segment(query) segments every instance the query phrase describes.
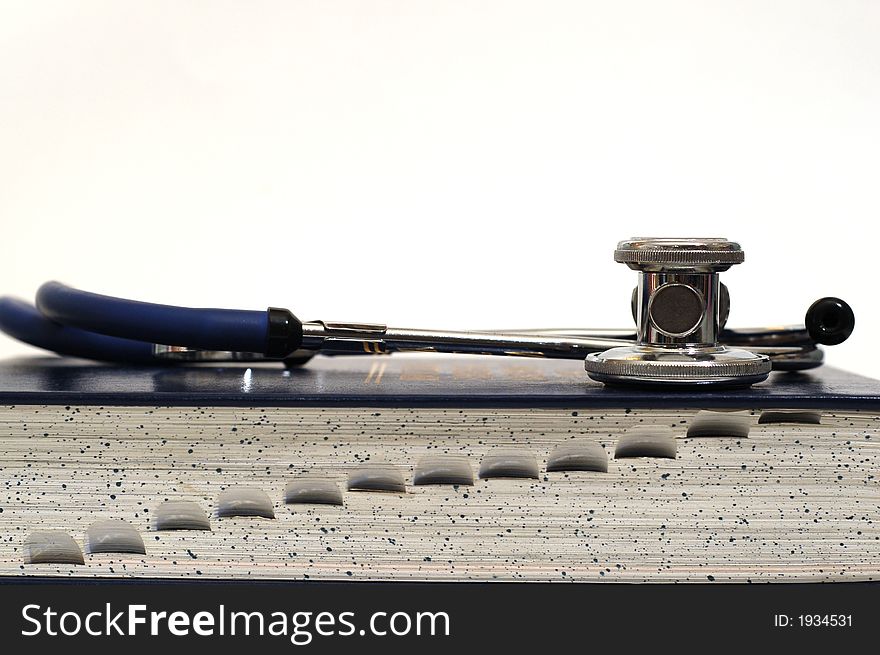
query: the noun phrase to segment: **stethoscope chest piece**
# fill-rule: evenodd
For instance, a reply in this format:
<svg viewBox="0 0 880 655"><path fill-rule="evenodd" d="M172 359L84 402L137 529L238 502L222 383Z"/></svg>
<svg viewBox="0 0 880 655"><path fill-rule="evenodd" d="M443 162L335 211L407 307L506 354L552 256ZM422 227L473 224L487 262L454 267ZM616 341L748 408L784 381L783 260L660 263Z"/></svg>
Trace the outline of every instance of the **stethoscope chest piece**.
<svg viewBox="0 0 880 655"><path fill-rule="evenodd" d="M634 310L637 326L637 338L633 345L622 346L586 356L585 369L592 379L608 384L745 386L765 380L771 371L771 362L768 357L748 350L723 346L718 339L723 315L727 310L723 301L719 273L744 260L744 254L739 244L722 239L636 239L620 242L614 254L614 260L638 271L639 281L634 298Z"/></svg>

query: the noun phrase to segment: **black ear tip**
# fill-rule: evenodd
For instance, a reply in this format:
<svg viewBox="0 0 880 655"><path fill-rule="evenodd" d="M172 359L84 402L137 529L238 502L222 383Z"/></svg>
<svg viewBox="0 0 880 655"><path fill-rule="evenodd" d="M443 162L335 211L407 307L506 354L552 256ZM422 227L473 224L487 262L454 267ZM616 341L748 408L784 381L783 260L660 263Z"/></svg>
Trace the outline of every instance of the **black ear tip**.
<svg viewBox="0 0 880 655"><path fill-rule="evenodd" d="M817 344L828 345L838 345L847 339L853 331L855 322L853 310L845 301L834 297L826 297L818 300L811 305L806 314L805 325L811 337Z"/></svg>

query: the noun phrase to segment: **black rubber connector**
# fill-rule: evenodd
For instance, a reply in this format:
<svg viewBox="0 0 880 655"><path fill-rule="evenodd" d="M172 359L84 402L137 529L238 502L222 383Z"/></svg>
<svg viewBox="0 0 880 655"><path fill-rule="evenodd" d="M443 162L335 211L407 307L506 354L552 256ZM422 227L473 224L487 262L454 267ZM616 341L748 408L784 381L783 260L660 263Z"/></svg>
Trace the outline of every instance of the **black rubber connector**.
<svg viewBox="0 0 880 655"><path fill-rule="evenodd" d="M268 357L277 358L283 358L300 348L303 339L302 322L298 319L287 309L270 307L267 311L268 315L268 327L267 348L264 354Z"/></svg>
<svg viewBox="0 0 880 655"><path fill-rule="evenodd" d="M855 322L853 310L845 301L834 297L825 297L814 302L807 311L805 318L805 325L810 336L817 344L828 345L838 345L847 339L853 331Z"/></svg>

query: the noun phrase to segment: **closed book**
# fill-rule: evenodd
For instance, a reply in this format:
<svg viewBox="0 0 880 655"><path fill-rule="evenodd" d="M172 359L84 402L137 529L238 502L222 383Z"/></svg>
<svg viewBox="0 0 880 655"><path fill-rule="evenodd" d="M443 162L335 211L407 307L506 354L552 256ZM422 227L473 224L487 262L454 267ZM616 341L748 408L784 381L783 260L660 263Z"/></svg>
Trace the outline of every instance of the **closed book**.
<svg viewBox="0 0 880 655"><path fill-rule="evenodd" d="M773 373L768 381L745 389L681 390L609 387L587 380L582 363L562 360L394 355L390 357L318 357L296 370L270 365L114 367L57 358L12 359L0 364L0 461L5 485L0 500L0 576L230 579L615 581L620 582L851 581L880 579L880 481L880 383L828 367L800 373Z"/></svg>

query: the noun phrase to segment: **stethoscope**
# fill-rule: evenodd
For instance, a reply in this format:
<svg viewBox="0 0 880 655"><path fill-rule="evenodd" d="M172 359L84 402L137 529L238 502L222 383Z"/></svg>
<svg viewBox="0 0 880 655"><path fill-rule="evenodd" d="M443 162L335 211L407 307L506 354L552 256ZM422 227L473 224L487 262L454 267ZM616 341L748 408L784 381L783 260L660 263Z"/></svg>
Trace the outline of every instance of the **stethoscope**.
<svg viewBox="0 0 880 655"><path fill-rule="evenodd" d="M639 272L639 283L631 296L635 330L555 329L468 331L398 328L378 324L318 321L301 322L288 309L272 308L262 311L176 307L112 297L74 289L58 282L45 282L36 293L36 306L14 298L0 298L0 329L16 339L61 355L122 364L148 365L205 362L275 360L290 366L303 364L315 354L383 354L395 352L465 353L583 360L589 377L602 383L675 386L745 386L765 380L772 370L797 371L820 366L824 355L818 345L841 344L854 329L852 308L838 298L821 298L807 309L804 326L735 330L725 328L730 297L718 274L745 259L738 243L714 239L633 239L619 243L613 258Z"/></svg>

